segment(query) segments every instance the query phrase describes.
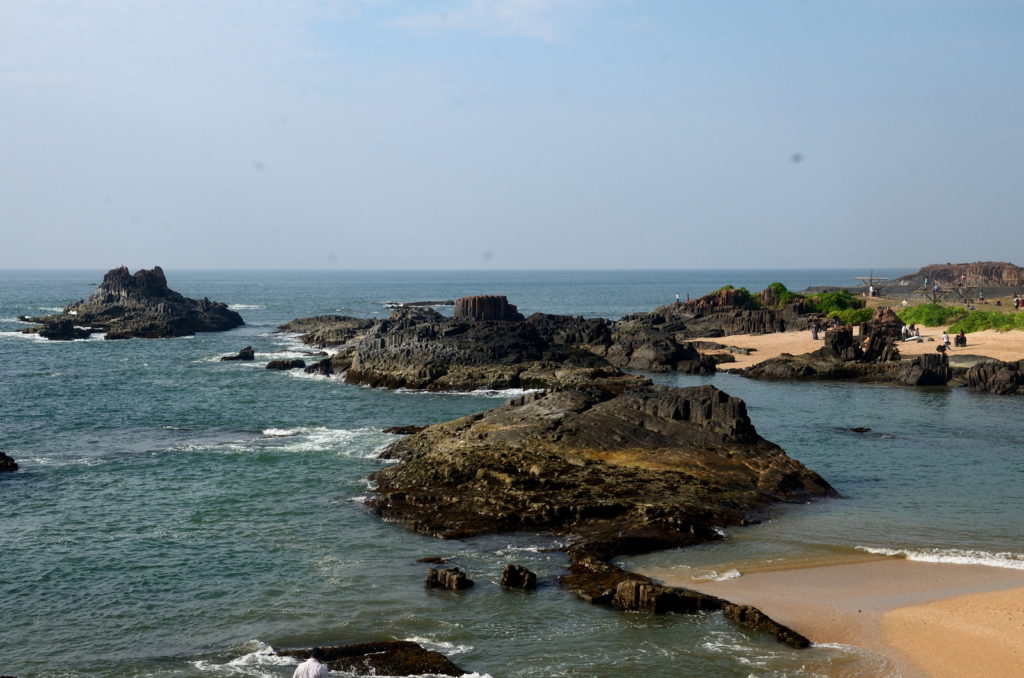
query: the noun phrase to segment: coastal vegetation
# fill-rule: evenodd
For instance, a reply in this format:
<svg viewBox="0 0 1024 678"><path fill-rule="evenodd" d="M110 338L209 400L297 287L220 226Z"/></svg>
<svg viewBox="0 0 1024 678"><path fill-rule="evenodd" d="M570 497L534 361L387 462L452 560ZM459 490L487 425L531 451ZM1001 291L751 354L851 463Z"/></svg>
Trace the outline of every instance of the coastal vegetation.
<svg viewBox="0 0 1024 678"><path fill-rule="evenodd" d="M956 333L961 332L970 333L990 329L1001 331L1018 330L1024 330L1024 314L991 310L985 311L974 311L957 320L949 327L949 331Z"/></svg>
<svg viewBox="0 0 1024 678"><path fill-rule="evenodd" d="M950 323L955 322L965 317L968 313L966 309L956 306L949 306L933 303L927 303L898 309L897 314L904 323L933 327L944 326Z"/></svg>

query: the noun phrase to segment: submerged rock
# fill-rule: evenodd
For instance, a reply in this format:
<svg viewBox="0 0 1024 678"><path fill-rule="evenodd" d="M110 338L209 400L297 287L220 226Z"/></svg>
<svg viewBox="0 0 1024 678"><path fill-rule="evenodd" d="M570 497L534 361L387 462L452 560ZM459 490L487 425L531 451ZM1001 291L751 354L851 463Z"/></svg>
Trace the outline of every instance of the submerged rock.
<svg viewBox="0 0 1024 678"><path fill-rule="evenodd" d="M79 336L68 336L71 329L87 328L78 332L106 332L105 339L139 338L159 338L185 336L204 331L224 331L245 324L240 315L228 308L226 304L205 299L198 300L187 298L169 288L162 270L158 265L151 270L141 269L132 275L124 266L107 271L102 282L88 299L69 305L60 314L25 319L42 325L22 330L53 339L84 338Z"/></svg>
<svg viewBox="0 0 1024 678"><path fill-rule="evenodd" d="M239 350L238 354L230 356L225 356L221 357L220 361L253 361L255 358L255 353L252 346L247 346Z"/></svg>
<svg viewBox="0 0 1024 678"><path fill-rule="evenodd" d="M18 470L19 466L14 459L0 450L0 472L14 472Z"/></svg>
<svg viewBox="0 0 1024 678"><path fill-rule="evenodd" d="M276 370L283 370L301 369L306 367L305 361L301 359L284 359L282 360L277 360L269 361L265 367L265 369Z"/></svg>
<svg viewBox="0 0 1024 678"><path fill-rule="evenodd" d="M453 663L443 654L425 649L416 643L409 641L385 641L377 642L322 647L325 662L331 671L362 675L409 676L428 675L463 676L466 672ZM313 648L308 649L284 650L277 651L278 656L291 656L303 662L310 657Z"/></svg>

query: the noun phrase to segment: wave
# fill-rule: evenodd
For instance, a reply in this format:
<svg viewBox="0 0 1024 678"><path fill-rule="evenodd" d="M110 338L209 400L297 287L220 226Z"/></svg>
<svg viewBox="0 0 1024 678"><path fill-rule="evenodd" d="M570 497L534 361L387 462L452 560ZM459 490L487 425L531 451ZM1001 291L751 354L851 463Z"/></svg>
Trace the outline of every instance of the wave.
<svg viewBox="0 0 1024 678"><path fill-rule="evenodd" d="M253 640L243 644L238 649L242 651L250 650L244 654L225 663L221 664L206 660L198 660L191 663L199 671L226 675L240 675L265 677L269 678L280 675L277 667L298 665L297 659L286 656L279 656L270 645L258 640Z"/></svg>
<svg viewBox="0 0 1024 678"><path fill-rule="evenodd" d="M414 389L400 388L395 390L396 393L420 395L425 394L464 397L480 397L506 399L543 391L543 389L524 389L520 388L498 389L478 389L471 391L433 391L422 389Z"/></svg>
<svg viewBox="0 0 1024 678"><path fill-rule="evenodd" d="M704 574L692 577L696 581L708 581L721 582L741 577L743 575L738 569L732 568L720 573L715 570L709 570Z"/></svg>
<svg viewBox="0 0 1024 678"><path fill-rule="evenodd" d="M378 429L366 427L355 429L332 429L324 427L303 427L291 429L268 428L264 430L260 437L234 440L185 442L165 449L174 452L196 452L238 454L258 452L333 452L339 455L353 458L376 459L380 453L394 438Z"/></svg>
<svg viewBox="0 0 1024 678"><path fill-rule="evenodd" d="M265 305L253 304L229 304L228 307L231 310L263 310L266 308Z"/></svg>
<svg viewBox="0 0 1024 678"><path fill-rule="evenodd" d="M934 548L912 549L856 546L857 549L874 554L905 558L909 560L923 562L977 565L1024 570L1024 553L1002 552L995 553L978 550L964 549L942 549Z"/></svg>
<svg viewBox="0 0 1024 678"><path fill-rule="evenodd" d="M57 340L51 341L37 334L28 334L17 331L0 331L0 337L22 338L41 343L52 343L56 345L71 343L83 342L100 341L104 340L106 333L94 333L89 337L84 339L62 340Z"/></svg>
<svg viewBox="0 0 1024 678"><path fill-rule="evenodd" d="M446 641L438 640L427 637L419 636L413 636L405 639L405 640L416 643L427 649L439 652L448 656L454 656L470 652L474 649L472 645L459 645Z"/></svg>

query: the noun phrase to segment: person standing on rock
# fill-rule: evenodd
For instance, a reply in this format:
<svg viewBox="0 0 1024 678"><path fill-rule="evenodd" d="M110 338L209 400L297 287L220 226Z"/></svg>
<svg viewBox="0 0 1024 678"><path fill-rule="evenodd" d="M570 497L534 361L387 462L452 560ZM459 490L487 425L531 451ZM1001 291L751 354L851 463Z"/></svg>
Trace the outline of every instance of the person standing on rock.
<svg viewBox="0 0 1024 678"><path fill-rule="evenodd" d="M293 678L327 678L329 671L325 661L325 653L319 646L312 649L310 658L298 666L293 674Z"/></svg>

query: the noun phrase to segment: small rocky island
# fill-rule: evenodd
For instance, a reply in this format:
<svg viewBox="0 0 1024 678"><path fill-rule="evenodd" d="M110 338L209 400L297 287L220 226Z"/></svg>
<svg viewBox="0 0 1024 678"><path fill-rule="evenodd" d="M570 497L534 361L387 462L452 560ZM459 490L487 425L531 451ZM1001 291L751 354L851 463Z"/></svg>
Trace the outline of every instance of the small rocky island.
<svg viewBox="0 0 1024 678"><path fill-rule="evenodd" d="M542 531L572 536L571 573L563 582L585 600L624 609L662 611L722 610L741 623L769 630L785 642L801 647L807 640L755 611L692 591L660 586L645 577L623 571L607 561L614 556L701 543L720 538L719 527L757 520L769 503L835 495L829 483L756 433L743 402L709 385L681 389L641 385L617 395L607 389L586 387L527 394L489 411L429 427L389 446L381 457L400 461L371 475L377 487L367 506L379 516L413 531L446 539L513 530Z"/></svg>
<svg viewBox="0 0 1024 678"><path fill-rule="evenodd" d="M65 307L61 313L38 317L21 316L20 320L39 324L22 331L28 334L37 334L50 340L67 340L88 338L92 333L105 332L105 339L144 338L162 338L188 336L198 332L225 331L245 324L241 316L220 302L190 299L169 288L163 271L158 265L151 270L141 269L132 275L125 266L107 271L102 282L89 298Z"/></svg>

